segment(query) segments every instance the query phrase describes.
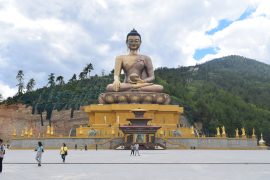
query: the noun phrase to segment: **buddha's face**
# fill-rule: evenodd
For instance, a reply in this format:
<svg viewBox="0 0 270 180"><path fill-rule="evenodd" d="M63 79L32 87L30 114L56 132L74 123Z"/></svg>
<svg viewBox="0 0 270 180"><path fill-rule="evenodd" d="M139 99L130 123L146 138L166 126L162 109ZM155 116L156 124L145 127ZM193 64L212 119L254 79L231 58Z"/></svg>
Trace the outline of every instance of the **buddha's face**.
<svg viewBox="0 0 270 180"><path fill-rule="evenodd" d="M127 43L128 48L131 50L138 50L140 46L141 42L140 37L138 36L128 36Z"/></svg>

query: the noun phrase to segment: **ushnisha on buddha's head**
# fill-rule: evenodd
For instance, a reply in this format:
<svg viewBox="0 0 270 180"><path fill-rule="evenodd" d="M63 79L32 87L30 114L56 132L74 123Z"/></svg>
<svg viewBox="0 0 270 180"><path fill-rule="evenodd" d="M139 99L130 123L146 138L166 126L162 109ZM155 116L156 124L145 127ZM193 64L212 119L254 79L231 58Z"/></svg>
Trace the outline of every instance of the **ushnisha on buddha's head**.
<svg viewBox="0 0 270 180"><path fill-rule="evenodd" d="M126 43L128 47L131 51L137 51L139 48L141 44L141 35L134 29L132 30L127 34Z"/></svg>

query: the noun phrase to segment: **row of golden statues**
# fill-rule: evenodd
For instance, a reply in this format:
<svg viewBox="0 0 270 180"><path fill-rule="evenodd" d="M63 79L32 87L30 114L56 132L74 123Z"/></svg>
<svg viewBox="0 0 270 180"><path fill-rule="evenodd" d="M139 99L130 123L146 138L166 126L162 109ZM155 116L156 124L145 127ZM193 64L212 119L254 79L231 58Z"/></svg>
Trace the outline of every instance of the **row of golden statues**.
<svg viewBox="0 0 270 180"><path fill-rule="evenodd" d="M28 127L25 127L21 132L20 136L23 137L33 137L33 129L32 127L28 129ZM222 128L218 127L216 129L216 137L226 137L226 133L225 126L220 127ZM52 136L55 134L54 131L54 127L52 126L47 126L46 135L48 136ZM241 128L241 132L242 132L241 136L242 138L246 138L246 132L245 128ZM240 137L239 132L239 128L235 129L235 138L239 138ZM191 130L190 133L191 135L195 135L195 130L193 126L191 126L190 129ZM80 135L83 134L83 128L81 124L79 127L79 133ZM255 131L254 127L252 130L252 138L256 138ZM16 129L14 128L12 136L15 137L17 136ZM158 134L161 136L165 134L165 132L161 130ZM111 134L114 135L115 133L115 131L112 127ZM40 138L40 135L39 136Z"/></svg>
<svg viewBox="0 0 270 180"><path fill-rule="evenodd" d="M225 126L220 127L222 128L218 127L216 129L216 136L219 137L226 137L226 133ZM246 138L246 131L244 127L242 129L241 127L241 132L242 132L241 136L242 138ZM239 129L237 127L235 130L235 138L239 138L240 137L239 133ZM252 130L252 138L256 138L255 131L254 127ZM222 132L219 131L221 130Z"/></svg>
<svg viewBox="0 0 270 180"><path fill-rule="evenodd" d="M23 137L33 137L33 129L32 127L30 128L26 127L22 129L21 132L20 136ZM46 132L47 137L48 136L53 136L54 134L54 128L53 126L49 126L48 124ZM17 131L14 127L12 135L14 137L18 136L17 135ZM39 136L40 138L40 134L39 132Z"/></svg>

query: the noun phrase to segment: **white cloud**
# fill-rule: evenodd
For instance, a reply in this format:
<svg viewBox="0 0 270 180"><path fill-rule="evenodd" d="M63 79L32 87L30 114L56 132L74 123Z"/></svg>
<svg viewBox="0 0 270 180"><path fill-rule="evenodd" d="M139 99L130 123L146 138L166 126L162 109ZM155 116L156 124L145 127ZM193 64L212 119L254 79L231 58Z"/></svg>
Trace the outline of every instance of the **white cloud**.
<svg viewBox="0 0 270 180"><path fill-rule="evenodd" d="M114 33L110 38L110 41L114 41L119 42L121 41L121 39L118 33Z"/></svg>
<svg viewBox="0 0 270 180"><path fill-rule="evenodd" d="M225 29L214 34L211 38L213 42L213 47L217 46L220 48L219 52L215 55L209 55L203 58L201 62L203 62L210 59L228 55L233 54L240 55L251 58L259 60L269 64L270 62L270 19L263 16L253 16L252 17L244 20L235 22Z"/></svg>
<svg viewBox="0 0 270 180"><path fill-rule="evenodd" d="M269 22L270 10L270 3L266 0L226 0L222 1L216 0L207 0L201 1L195 0L185 1L171 0L167 1L161 0L152 1L138 0L114 0L110 1L100 0L72 0L68 1L62 0L26 0L22 1L16 0L0 0L0 79L2 83L12 88L16 85L16 73L20 68L24 71L26 81L35 76L38 87L47 85L47 77L51 72L65 77L66 82L74 73L79 73L87 63L91 62L94 66L93 74L99 74L103 68L107 72L112 70L115 56L127 52L125 42L126 35L132 28L136 28L142 36L141 52L151 56L155 68L160 66L175 67L179 65L192 65L198 62L193 58L194 52L198 49L209 47L220 47L217 55L206 55L200 62L206 61L211 58L234 54L242 55L270 63ZM256 11L247 19L235 22L228 27L211 36L204 33L217 26L219 21L223 19L234 21L249 7L257 7Z"/></svg>
<svg viewBox="0 0 270 180"><path fill-rule="evenodd" d="M17 90L16 88L12 88L9 86L0 81L0 93L3 97L5 100L7 97L11 97L15 95L17 91Z"/></svg>
<svg viewBox="0 0 270 180"><path fill-rule="evenodd" d="M100 44L102 45L98 45L97 48L97 52L101 55L107 55L109 53L110 47L108 44Z"/></svg>

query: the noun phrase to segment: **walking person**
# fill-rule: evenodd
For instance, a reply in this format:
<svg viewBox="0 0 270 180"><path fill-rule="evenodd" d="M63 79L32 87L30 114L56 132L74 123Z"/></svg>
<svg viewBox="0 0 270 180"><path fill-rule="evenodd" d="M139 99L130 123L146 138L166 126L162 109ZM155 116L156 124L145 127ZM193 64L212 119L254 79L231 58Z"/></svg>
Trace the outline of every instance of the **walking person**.
<svg viewBox="0 0 270 180"><path fill-rule="evenodd" d="M2 163L4 156L5 152L5 148L3 144L3 140L1 138L0 140L0 173L2 173Z"/></svg>
<svg viewBox="0 0 270 180"><path fill-rule="evenodd" d="M135 157L137 153L139 157L140 156L139 151L139 144L137 142L135 145Z"/></svg>
<svg viewBox="0 0 270 180"><path fill-rule="evenodd" d="M60 149L60 154L63 161L64 164L65 162L65 157L66 157L68 153L68 149L65 143L63 143L62 147Z"/></svg>
<svg viewBox="0 0 270 180"><path fill-rule="evenodd" d="M42 153L44 152L44 149L42 144L39 140L38 145L35 150L36 152L37 150L36 158L35 158L38 163L38 166L41 166Z"/></svg>
<svg viewBox="0 0 270 180"><path fill-rule="evenodd" d="M134 150L135 148L133 144L131 144L130 149L131 149L131 153L130 156L133 155L134 157Z"/></svg>

